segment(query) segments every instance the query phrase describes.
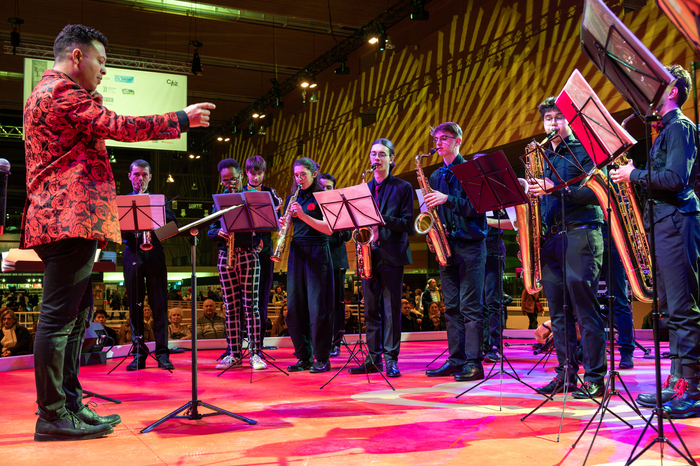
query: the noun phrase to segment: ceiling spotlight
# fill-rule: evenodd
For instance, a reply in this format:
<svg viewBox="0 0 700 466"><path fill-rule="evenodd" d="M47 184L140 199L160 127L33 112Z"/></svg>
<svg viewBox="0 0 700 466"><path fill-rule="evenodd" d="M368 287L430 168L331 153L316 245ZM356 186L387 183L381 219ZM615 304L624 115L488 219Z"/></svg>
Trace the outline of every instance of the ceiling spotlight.
<svg viewBox="0 0 700 466"><path fill-rule="evenodd" d="M335 69L333 73L338 74L344 75L349 74L349 70L350 71L348 67L346 67L346 58L342 58L340 62L340 67Z"/></svg>
<svg viewBox="0 0 700 466"><path fill-rule="evenodd" d="M424 6L424 0L414 0L414 4L416 5L416 9L410 14L410 20L417 20L424 21L429 19L429 12L425 11Z"/></svg>
<svg viewBox="0 0 700 466"><path fill-rule="evenodd" d="M228 142L230 141L230 137L226 136L224 139L224 142Z"/></svg>
<svg viewBox="0 0 700 466"><path fill-rule="evenodd" d="M383 31L380 36L379 39L378 44L379 42L379 49L380 51L384 51L386 47L386 44L388 36L386 32L384 31Z"/></svg>
<svg viewBox="0 0 700 466"><path fill-rule="evenodd" d="M387 37L385 43L385 48L389 50L394 49L395 47L390 35L387 34Z"/></svg>
<svg viewBox="0 0 700 466"><path fill-rule="evenodd" d="M222 142L224 140L223 136L218 136L217 139L217 141Z"/></svg>
<svg viewBox="0 0 700 466"><path fill-rule="evenodd" d="M308 88L310 85L310 80L307 78L303 78L300 84L301 87L304 88Z"/></svg>
<svg viewBox="0 0 700 466"><path fill-rule="evenodd" d="M192 159L196 158L195 157L195 155L193 154L189 154L189 158Z"/></svg>
<svg viewBox="0 0 700 466"><path fill-rule="evenodd" d="M313 103L317 103L319 100L319 98L316 92L314 91L309 99L309 102Z"/></svg>
<svg viewBox="0 0 700 466"><path fill-rule="evenodd" d="M276 109L285 107L284 106L284 102L282 102L279 96L275 96L275 100L271 105L271 107Z"/></svg>
<svg viewBox="0 0 700 466"><path fill-rule="evenodd" d="M253 118L259 118L260 114L256 111L254 111L252 115Z"/></svg>
<svg viewBox="0 0 700 466"><path fill-rule="evenodd" d="M202 73L201 61L198 52L198 48L204 45L200 42L196 40L189 42L189 45L194 47L194 53L192 59L192 65L191 72L195 75Z"/></svg>
<svg viewBox="0 0 700 466"><path fill-rule="evenodd" d="M170 183L174 183L174 180L171 174L169 174L166 180L166 182Z"/></svg>
<svg viewBox="0 0 700 466"><path fill-rule="evenodd" d="M266 131L263 125L260 125L258 131L258 135L266 135Z"/></svg>
<svg viewBox="0 0 700 466"><path fill-rule="evenodd" d="M379 40L379 36L375 34L373 34L368 41L369 43L373 45L377 43Z"/></svg>
<svg viewBox="0 0 700 466"><path fill-rule="evenodd" d="M201 157L201 155L197 155L196 154L195 159L200 159Z"/></svg>
<svg viewBox="0 0 700 466"><path fill-rule="evenodd" d="M317 83L315 77L311 77L309 81L309 88L313 88L317 87Z"/></svg>

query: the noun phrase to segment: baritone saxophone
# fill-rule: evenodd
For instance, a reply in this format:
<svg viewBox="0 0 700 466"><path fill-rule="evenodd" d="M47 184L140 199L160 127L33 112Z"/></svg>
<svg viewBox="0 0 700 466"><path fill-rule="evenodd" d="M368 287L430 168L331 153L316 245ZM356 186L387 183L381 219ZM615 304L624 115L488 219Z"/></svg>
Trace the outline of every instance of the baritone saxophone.
<svg viewBox="0 0 700 466"><path fill-rule="evenodd" d="M436 254L437 261L442 266L446 266L450 263L451 257L451 253L444 227L435 208L427 208L427 211L419 214L416 218L414 224L414 229L417 234L426 235L426 239L430 252ZM435 153L438 149L433 149L427 154L420 154L415 157L415 164L418 183L420 187L423 198L432 191L426 178L423 171L421 159L429 156Z"/></svg>
<svg viewBox="0 0 700 466"><path fill-rule="evenodd" d="M651 303L653 299L651 263L651 253L643 223L642 211L631 183L614 183L610 180L598 169L593 169L581 185L590 188L597 197L606 220L609 225L609 233L612 237L621 259L634 297L641 302ZM614 159L612 163L619 166L626 165L629 161L626 153ZM635 114L633 113L620 124L623 128ZM608 204L611 210L609 219L607 208Z"/></svg>
<svg viewBox="0 0 700 466"><path fill-rule="evenodd" d="M516 239L520 247L518 257L522 264L522 273L525 288L529 294L534 294L542 290L540 253L541 249L542 225L540 199L529 192L528 182L543 178L544 174L543 146L556 136L557 132L553 131L541 142L532 141L526 148L526 152L521 158L525 167L526 179L518 179L528 196L528 203L515 206L518 228L518 235Z"/></svg>

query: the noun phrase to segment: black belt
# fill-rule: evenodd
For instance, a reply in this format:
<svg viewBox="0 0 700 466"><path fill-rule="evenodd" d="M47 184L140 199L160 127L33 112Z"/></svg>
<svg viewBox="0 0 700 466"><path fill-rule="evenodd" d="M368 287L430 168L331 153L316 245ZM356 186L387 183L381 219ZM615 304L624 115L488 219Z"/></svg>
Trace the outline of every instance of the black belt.
<svg viewBox="0 0 700 466"><path fill-rule="evenodd" d="M572 231L586 229L596 230L600 228L600 224L594 223L592 224L585 224L561 225L554 225L550 227L547 231L547 233L552 234L557 234L563 231Z"/></svg>

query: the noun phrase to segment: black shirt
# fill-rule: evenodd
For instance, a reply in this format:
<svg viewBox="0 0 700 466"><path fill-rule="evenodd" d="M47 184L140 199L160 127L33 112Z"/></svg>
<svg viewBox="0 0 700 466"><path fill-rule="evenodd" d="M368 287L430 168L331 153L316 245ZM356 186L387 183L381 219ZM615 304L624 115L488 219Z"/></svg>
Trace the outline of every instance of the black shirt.
<svg viewBox="0 0 700 466"><path fill-rule="evenodd" d="M448 195L447 201L443 204L436 207L437 211L445 229L447 238L462 241L477 241L485 238L487 233L487 224L485 214L477 214L461 185L450 169L453 166L466 161L459 153L452 163L448 167L442 166L430 176L430 187L435 190Z"/></svg>
<svg viewBox="0 0 700 466"><path fill-rule="evenodd" d="M293 241L303 244L316 244L321 245L329 243L329 235L321 232L310 226L297 217L291 217L294 230L293 233ZM314 182L308 190L300 190L297 201L302 207L304 212L314 219L323 220L323 216L320 208L313 195L313 192L322 191ZM285 203L288 210L291 194L287 199Z"/></svg>

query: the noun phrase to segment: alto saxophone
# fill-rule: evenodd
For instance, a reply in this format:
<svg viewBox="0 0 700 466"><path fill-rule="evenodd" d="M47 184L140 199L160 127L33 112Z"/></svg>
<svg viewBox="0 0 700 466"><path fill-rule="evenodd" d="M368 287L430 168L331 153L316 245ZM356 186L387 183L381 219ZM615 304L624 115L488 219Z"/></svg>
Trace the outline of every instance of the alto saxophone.
<svg viewBox="0 0 700 466"><path fill-rule="evenodd" d="M609 225L609 231L617 248L625 270L634 297L641 302L652 303L652 286L651 253L643 225L642 211L630 182L612 183L599 169L593 169L581 185L590 188L596 196L604 213L605 218ZM626 153L617 157L613 162L619 166L625 165L629 162ZM626 124L635 114L631 114L620 124L624 128ZM611 218L608 218L607 205L611 208Z"/></svg>
<svg viewBox="0 0 700 466"><path fill-rule="evenodd" d="M372 229L373 228L365 227L353 230L352 238L356 245L356 268L359 274L360 278L369 279L372 277L372 267L371 244L374 239L374 233ZM377 165L373 164L368 169L363 172L362 179L362 183L365 184L367 175L371 173L376 169Z"/></svg>
<svg viewBox="0 0 700 466"><path fill-rule="evenodd" d="M544 165L541 152L541 147L554 137L551 132L540 144L533 140L527 147L523 162L525 169L526 180L518 179L528 195L528 203L515 206L518 228L518 235L516 239L520 247L518 258L522 264L522 272L525 289L531 294L541 291L542 287L541 280L541 264L540 259L542 227L540 199L529 192L528 181L532 182L537 179L544 178Z"/></svg>
<svg viewBox="0 0 700 466"><path fill-rule="evenodd" d="M281 262L286 244L286 239L291 222L291 213L289 207L296 202L301 189L301 185L298 185L296 190L290 199L287 209L283 217L285 221L283 226L278 233L278 240L273 254L270 259L275 262Z"/></svg>
<svg viewBox="0 0 700 466"><path fill-rule="evenodd" d="M421 212L415 220L414 225L414 229L418 234L427 235L426 239L430 252L436 254L438 263L442 266L446 266L450 263L451 257L451 252L443 225L435 208L428 208L426 212ZM423 198L432 191L424 174L421 161L422 158L430 156L438 150L434 149L427 154L420 154L415 157L415 163L418 183L421 189Z"/></svg>

